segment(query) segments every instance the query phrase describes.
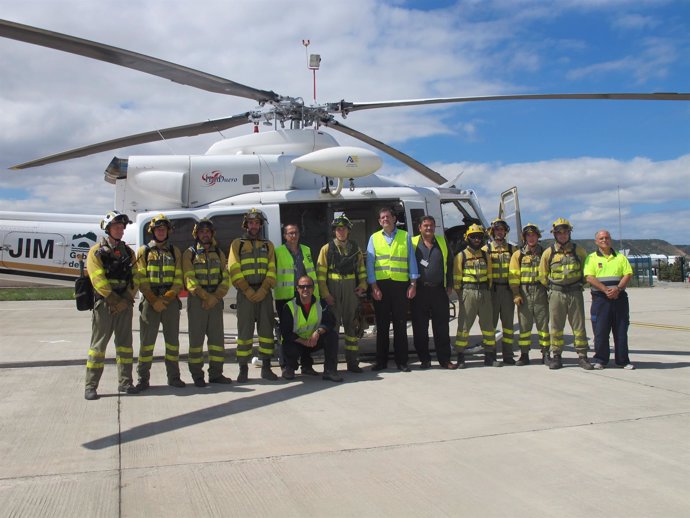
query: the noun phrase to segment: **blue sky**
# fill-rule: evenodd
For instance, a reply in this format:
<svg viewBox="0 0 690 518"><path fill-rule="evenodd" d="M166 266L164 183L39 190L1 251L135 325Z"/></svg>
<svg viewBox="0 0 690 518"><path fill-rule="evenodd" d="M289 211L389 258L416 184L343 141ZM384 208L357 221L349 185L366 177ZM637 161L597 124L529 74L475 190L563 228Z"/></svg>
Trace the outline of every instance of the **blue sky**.
<svg viewBox="0 0 690 518"><path fill-rule="evenodd" d="M314 0L287 3L280 0L239 0L232 2L209 0L193 3L177 0L83 2L78 0L17 2L0 0L1 17L134 50L219 75L255 87L311 100L311 74L305 70L303 39L311 39L309 51L323 55L318 79L318 101L360 101L521 93L634 92L690 92L690 2L655 0L479 0L427 2L356 0L326 3ZM450 178L464 170L460 183L477 191L487 216L493 217L500 191L517 184L524 218L547 228L556 217L567 216L575 225L575 237L590 237L598 228L609 227L618 239L618 196L620 192L624 238L662 238L676 244L690 244L690 226L674 223L690 220L690 102L590 101L510 101L365 111L352 114L344 123L401 149ZM199 137L130 148L17 173L6 171L11 165L56 152L124 135L239 113L253 107L250 101L206 93L136 72L0 38L0 65L5 72L0 84L0 206L5 210L103 213L111 207L113 187L102 181L102 172L114 154L202 153L218 136ZM410 183L427 184L425 179L387 158L382 173ZM227 136L246 133L246 127L229 131ZM336 134L342 144L356 144Z"/></svg>

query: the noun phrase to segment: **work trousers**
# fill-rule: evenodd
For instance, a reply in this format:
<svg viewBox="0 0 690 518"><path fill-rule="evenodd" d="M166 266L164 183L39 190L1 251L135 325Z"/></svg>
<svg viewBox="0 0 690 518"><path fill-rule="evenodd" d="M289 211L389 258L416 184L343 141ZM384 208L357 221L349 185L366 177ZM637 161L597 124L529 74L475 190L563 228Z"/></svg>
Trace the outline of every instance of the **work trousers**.
<svg viewBox="0 0 690 518"><path fill-rule="evenodd" d="M260 359L264 360L272 357L274 350L274 314L273 299L270 293L260 302L256 303L249 301L242 292L238 290L237 299L237 317L238 325L237 350L236 354L239 365L248 365L252 354L255 325L258 335L259 345L258 350Z"/></svg>
<svg viewBox="0 0 690 518"><path fill-rule="evenodd" d="M355 317L359 303L359 298L354 290L357 286L357 279L344 279L340 280L332 279L327 279L328 290L335 300L334 305L329 307L336 320L335 328L338 332L341 325L343 326L345 347L345 357L347 362L357 362L359 353L359 338L356 332Z"/></svg>
<svg viewBox="0 0 690 518"><path fill-rule="evenodd" d="M171 301L161 313L154 311L152 304L144 298L139 306L140 314L140 347L137 368L137 373L140 381L149 381L154 350L159 328L162 324L165 347L165 363L168 382L180 378L179 359L179 324L181 304L178 299Z"/></svg>
<svg viewBox="0 0 690 518"><path fill-rule="evenodd" d="M222 376L225 357L223 312L224 304L222 299L212 308L208 310L202 308L202 300L198 297L190 294L187 300L187 309L189 336L189 346L188 367L193 380L204 380L204 365L203 350L204 340L207 339L208 358L209 364L208 373L209 381Z"/></svg>
<svg viewBox="0 0 690 518"><path fill-rule="evenodd" d="M491 294L488 288L474 289L464 288L458 292L461 307L458 317L456 338L455 345L459 353L462 353L469 344L470 330L478 316L481 330L484 348L486 352L496 352L495 329L493 326L493 316L492 309Z"/></svg>
<svg viewBox="0 0 690 518"><path fill-rule="evenodd" d="M406 322L407 318L408 301L407 296L408 282L386 279L376 281L382 295L382 301L373 300L377 330L376 347L376 365L381 366L386 366L388 362L388 357L390 345L390 327L392 321L394 338L393 343L395 361L397 365L408 365L408 343Z"/></svg>
<svg viewBox="0 0 690 518"><path fill-rule="evenodd" d="M283 343L283 349L284 359L287 365L293 369L297 369L300 358L302 358L302 368L305 368L304 361L305 357L309 359L309 366L313 365L313 359L311 356L313 352L323 349L325 358L324 365L324 372L337 373L338 333L334 331L329 331L322 335L314 348L307 347L297 342L291 341L287 341Z"/></svg>
<svg viewBox="0 0 690 518"><path fill-rule="evenodd" d="M574 347L580 357L586 355L588 348L588 344L585 327L584 306L583 294L581 289L577 289L569 291L559 291L552 289L548 297L550 322L550 332L551 352L557 354L561 354L564 343L564 328L567 319L572 329L574 337Z"/></svg>
<svg viewBox="0 0 690 518"><path fill-rule="evenodd" d="M526 352L530 349L532 341L531 335L533 326L536 325L539 344L543 351L550 346L549 336L549 310L547 293L545 287L540 284L533 284L531 285L521 285L520 292L523 302L518 308L519 334L519 339L518 344L522 352Z"/></svg>
<svg viewBox="0 0 690 518"><path fill-rule="evenodd" d="M110 339L114 334L115 351L118 374L118 386L127 386L132 385L133 353L132 322L133 310L131 306L124 311L115 315L111 314L107 304L104 299L99 299L95 304L92 314L92 327L91 344L87 356L85 389L97 389L103 372L106 348Z"/></svg>
<svg viewBox="0 0 690 518"><path fill-rule="evenodd" d="M604 365L608 364L610 357L610 350L609 335L613 333L615 364L621 367L630 363L628 351L629 305L628 295L624 292L620 292L618 299L609 299L603 294L592 294L591 317L594 336L594 353L593 361Z"/></svg>
<svg viewBox="0 0 690 518"><path fill-rule="evenodd" d="M492 308L493 320L493 328L496 330L500 318L503 335L502 342L502 348L503 356L512 358L512 351L514 340L514 322L515 306L512 292L507 283L505 284L494 284L491 289Z"/></svg>
<svg viewBox="0 0 690 518"><path fill-rule="evenodd" d="M414 342L414 346L420 361L425 362L432 361L429 349L429 318L431 323L438 363L445 366L450 362L451 354L449 331L450 310L449 305L449 300L446 288L442 285L436 286L425 286L418 283L415 297L411 301L411 306Z"/></svg>

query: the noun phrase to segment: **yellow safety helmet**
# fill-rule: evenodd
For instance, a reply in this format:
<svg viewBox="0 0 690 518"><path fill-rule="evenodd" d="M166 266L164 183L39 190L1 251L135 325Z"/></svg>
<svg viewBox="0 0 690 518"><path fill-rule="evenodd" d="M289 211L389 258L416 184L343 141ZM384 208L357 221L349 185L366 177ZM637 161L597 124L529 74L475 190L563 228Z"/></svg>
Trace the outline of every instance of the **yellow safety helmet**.
<svg viewBox="0 0 690 518"><path fill-rule="evenodd" d="M101 221L100 224L100 228L108 233L108 230L111 224L116 223L122 223L126 226L132 222L126 214L121 213L116 210L114 210L107 213Z"/></svg>
<svg viewBox="0 0 690 518"><path fill-rule="evenodd" d="M467 230L464 236L466 240L468 239L470 235L477 234L481 234L482 238L485 234L485 230L483 226L476 224L472 224Z"/></svg>
<svg viewBox="0 0 690 518"><path fill-rule="evenodd" d="M488 231L489 235L493 237L495 228L502 226L505 228L506 233L510 233L510 228L506 221L500 218L497 218L492 221Z"/></svg>
<svg viewBox="0 0 690 518"><path fill-rule="evenodd" d="M537 234L540 239L542 235L540 228L539 230L538 226L532 223L529 223L524 226L522 230L522 234L523 240L526 239L526 235L528 232L532 232Z"/></svg>
<svg viewBox="0 0 690 518"><path fill-rule="evenodd" d="M267 219L263 213L263 212L255 208L251 208L248 212L244 214L242 225L242 228L247 229L249 220L256 219L260 220L261 224L263 225L267 223Z"/></svg>
<svg viewBox="0 0 690 518"><path fill-rule="evenodd" d="M204 218L195 223L192 232L194 239L197 239L197 234L199 230L205 228L209 229L212 233L212 237L216 236L215 235L215 228L213 223L209 218Z"/></svg>
<svg viewBox="0 0 690 518"><path fill-rule="evenodd" d="M560 229L563 227L572 232L573 228L571 224L567 219L563 218L559 218L553 222L551 232L555 234L555 231Z"/></svg>
<svg viewBox="0 0 690 518"><path fill-rule="evenodd" d="M343 214L335 218L334 219L331 224L331 228L334 229L337 227L347 227L348 229L352 229L352 225L353 226L351 222L344 213Z"/></svg>
<svg viewBox="0 0 690 518"><path fill-rule="evenodd" d="M153 233L155 227L164 226L168 227L168 232L172 231L173 227L172 222L162 213L152 218L147 229L149 233Z"/></svg>

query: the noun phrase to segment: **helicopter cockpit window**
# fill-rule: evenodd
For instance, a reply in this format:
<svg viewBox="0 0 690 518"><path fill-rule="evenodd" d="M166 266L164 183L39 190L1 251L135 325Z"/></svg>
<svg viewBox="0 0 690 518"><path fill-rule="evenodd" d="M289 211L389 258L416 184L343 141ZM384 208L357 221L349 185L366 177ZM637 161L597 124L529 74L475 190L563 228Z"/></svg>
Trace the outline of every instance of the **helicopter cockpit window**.
<svg viewBox="0 0 690 518"><path fill-rule="evenodd" d="M182 252L191 245L193 241L192 232L196 220L189 218L171 218L173 226L173 231L170 235L169 240L170 244L178 247ZM144 243L149 243L153 237L147 230L149 224L141 226L143 234L141 242Z"/></svg>
<svg viewBox="0 0 690 518"><path fill-rule="evenodd" d="M464 238L464 234L470 224L477 223L482 223L471 206L459 200L448 200L441 203L441 207L443 219L443 226L445 230L445 236L449 243L455 255L465 247Z"/></svg>
<svg viewBox="0 0 690 518"><path fill-rule="evenodd" d="M411 225L408 225L408 232L410 232L411 236L415 236L419 234L419 226L421 219L426 213L425 209L413 208L410 211L411 221Z"/></svg>

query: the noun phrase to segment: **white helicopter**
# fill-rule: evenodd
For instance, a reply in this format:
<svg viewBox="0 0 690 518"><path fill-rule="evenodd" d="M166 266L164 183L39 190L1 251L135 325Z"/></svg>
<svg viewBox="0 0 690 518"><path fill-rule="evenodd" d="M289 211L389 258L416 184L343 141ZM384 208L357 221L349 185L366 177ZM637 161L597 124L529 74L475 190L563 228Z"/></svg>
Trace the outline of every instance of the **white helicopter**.
<svg viewBox="0 0 690 518"><path fill-rule="evenodd" d="M416 234L415 220L428 213L438 221L437 232L446 234L457 252L467 226L476 222L487 224L476 195L471 189L455 188L454 183L413 158L336 120L354 111L404 106L501 100L575 99L690 100L690 93L619 93L531 94L360 102L342 101L308 106L300 99L258 89L180 65L119 48L5 20L0 20L0 36L123 66L211 92L247 98L259 103L255 109L229 117L141 133L86 146L17 165L12 169L29 168L158 140L211 133L251 123L255 131L240 137L224 139L212 145L204 155L131 156L127 158L114 157L105 170L105 180L115 185L114 209L126 213L134 222L126 231L125 240L135 248L148 241L146 228L153 217L163 211L176 225L171 241L183 248L190 244L193 225L201 218L211 218L216 225L218 242L225 248L240 234L243 214L252 207L260 208L267 218L266 237L275 243L281 243L281 225L287 222L300 224L303 242L315 253L330 237L330 221L343 211L354 223L352 236L363 246L369 234L378 229L377 209L382 206L394 206L400 223ZM101 236L99 225L102 216L0 212L0 272L68 280L79 276L79 259ZM349 135L395 158L435 183L437 187L406 186L374 174L382 165L381 159L370 149L340 146L324 127ZM521 227L516 187L502 193L498 214L515 221L514 231ZM271 124L271 131L258 132L259 126Z"/></svg>

